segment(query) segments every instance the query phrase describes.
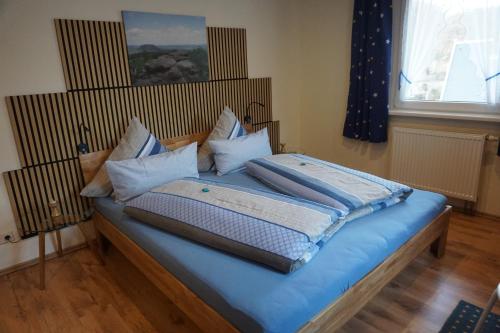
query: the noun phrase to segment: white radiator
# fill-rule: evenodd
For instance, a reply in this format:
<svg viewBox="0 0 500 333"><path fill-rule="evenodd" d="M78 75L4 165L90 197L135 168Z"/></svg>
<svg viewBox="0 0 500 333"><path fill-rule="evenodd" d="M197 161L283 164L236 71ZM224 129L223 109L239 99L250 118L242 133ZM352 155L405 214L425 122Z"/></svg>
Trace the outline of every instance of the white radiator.
<svg viewBox="0 0 500 333"><path fill-rule="evenodd" d="M396 181L409 185L409 186L442 193L448 196L474 202L476 201L486 135L469 134L393 127L392 150L391 178Z"/></svg>

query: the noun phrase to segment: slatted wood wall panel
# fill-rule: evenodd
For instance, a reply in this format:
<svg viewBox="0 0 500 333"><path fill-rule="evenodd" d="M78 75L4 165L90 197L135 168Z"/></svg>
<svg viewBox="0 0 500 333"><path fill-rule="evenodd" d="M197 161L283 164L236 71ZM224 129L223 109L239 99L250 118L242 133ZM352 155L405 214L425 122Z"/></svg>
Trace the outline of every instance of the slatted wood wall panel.
<svg viewBox="0 0 500 333"><path fill-rule="evenodd" d="M211 80L239 79L248 77L247 53L246 30L241 28L218 28L214 27L207 29L207 36L209 48L209 74Z"/></svg>
<svg viewBox="0 0 500 333"><path fill-rule="evenodd" d="M270 140L270 142L273 154L277 154L280 153L280 125L279 121L270 121L272 122L268 122L256 125L253 126L254 130L255 131L262 130L260 129L267 128Z"/></svg>
<svg viewBox="0 0 500 333"><path fill-rule="evenodd" d="M53 230L54 226L50 221L50 212L48 206L49 199L56 199L60 204L61 212L66 215L74 215L83 216L89 212L89 200L79 196L80 189L83 188L83 178L78 159L73 159L62 162L45 164L33 167L5 172L3 175L6 186L8 190L12 208L16 220L19 233L21 237L26 238L37 234L37 230Z"/></svg>
<svg viewBox="0 0 500 333"><path fill-rule="evenodd" d="M124 29L121 22L88 21L78 20L55 19L55 26L67 89L71 90L131 86Z"/></svg>
<svg viewBox="0 0 500 333"><path fill-rule="evenodd" d="M123 87L131 86L125 34L123 22L114 22L55 19L55 25L66 85L68 91L100 88ZM245 29L235 28L225 28L207 27L207 39L209 54L209 80L241 79L248 77L246 34Z"/></svg>
<svg viewBox="0 0 500 333"><path fill-rule="evenodd" d="M230 106L241 121L244 117L246 108L251 101L257 101L266 104L265 108L251 108L249 111L254 123L258 123L272 120L271 79L267 78L241 80L219 81L185 84L96 90L7 97L7 105L22 167L35 166L40 164L76 158L78 154L76 147L79 142L79 124L82 123L91 129L86 138L91 152L116 146L131 117L136 116L160 139L185 135L212 129L225 104Z"/></svg>

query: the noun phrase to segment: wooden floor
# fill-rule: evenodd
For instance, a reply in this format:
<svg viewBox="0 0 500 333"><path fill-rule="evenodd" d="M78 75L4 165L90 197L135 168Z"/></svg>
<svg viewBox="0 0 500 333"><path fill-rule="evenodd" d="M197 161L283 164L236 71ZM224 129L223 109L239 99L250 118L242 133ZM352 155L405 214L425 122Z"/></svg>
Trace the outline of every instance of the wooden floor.
<svg viewBox="0 0 500 333"><path fill-rule="evenodd" d="M470 217L454 213L448 238L447 254L440 260L425 252L385 288L360 312L343 327L342 332L437 332L460 298L483 307L495 285L500 281L500 222L478 217ZM50 261L47 265L47 291L37 290L38 269L34 267L0 277L0 332L156 332L153 326L125 294L87 248ZM163 332L190 332L198 329L181 313L172 308L171 313L164 314L169 326ZM494 311L500 313L498 304Z"/></svg>

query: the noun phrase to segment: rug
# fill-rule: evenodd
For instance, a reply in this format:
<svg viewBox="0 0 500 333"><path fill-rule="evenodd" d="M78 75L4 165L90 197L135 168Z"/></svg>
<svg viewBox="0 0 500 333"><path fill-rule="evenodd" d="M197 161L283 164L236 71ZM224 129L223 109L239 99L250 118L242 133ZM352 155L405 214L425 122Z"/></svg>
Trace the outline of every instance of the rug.
<svg viewBox="0 0 500 333"><path fill-rule="evenodd" d="M461 300L448 318L439 332L442 333L472 333L480 316L483 311L483 309L467 302ZM500 333L500 316L491 312L486 320L481 333Z"/></svg>

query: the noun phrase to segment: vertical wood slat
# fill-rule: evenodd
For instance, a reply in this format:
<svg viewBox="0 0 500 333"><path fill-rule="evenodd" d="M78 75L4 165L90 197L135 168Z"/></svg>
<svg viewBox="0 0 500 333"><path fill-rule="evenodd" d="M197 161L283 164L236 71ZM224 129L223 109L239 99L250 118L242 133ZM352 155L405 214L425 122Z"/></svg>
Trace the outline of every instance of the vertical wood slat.
<svg viewBox="0 0 500 333"><path fill-rule="evenodd" d="M238 118L243 121L248 103L255 101L265 104L265 109L255 104L248 109L255 123L272 120L272 105L270 97L271 82L269 78L204 82L176 85L123 88L7 97L7 106L22 167L34 166L78 157L76 146L80 142L78 125L82 123L92 131L84 135L91 151L106 149L116 145L132 116L136 116L160 139L208 130L214 125L221 111L226 105L232 108Z"/></svg>
<svg viewBox="0 0 500 333"><path fill-rule="evenodd" d="M88 21L80 20L54 19L56 32L67 91L102 88L130 87L131 83L124 26L121 22ZM207 40L209 56L209 80L223 80L248 78L246 30L242 28L229 28L207 27Z"/></svg>
<svg viewBox="0 0 500 333"><path fill-rule="evenodd" d="M81 173L78 159L74 159L63 162L51 163L28 168L4 172L3 176L8 192L13 213L16 220L19 233L23 239L25 238L36 235L38 231L43 230L47 231L54 230L55 226L50 222L50 212L48 206L49 199L57 199L61 206L62 214L77 215L82 216L88 213L90 206L89 200L79 196L79 192L83 185L83 177Z"/></svg>

